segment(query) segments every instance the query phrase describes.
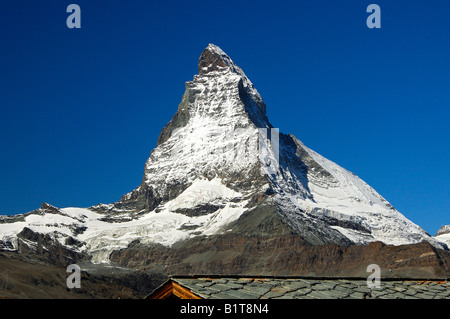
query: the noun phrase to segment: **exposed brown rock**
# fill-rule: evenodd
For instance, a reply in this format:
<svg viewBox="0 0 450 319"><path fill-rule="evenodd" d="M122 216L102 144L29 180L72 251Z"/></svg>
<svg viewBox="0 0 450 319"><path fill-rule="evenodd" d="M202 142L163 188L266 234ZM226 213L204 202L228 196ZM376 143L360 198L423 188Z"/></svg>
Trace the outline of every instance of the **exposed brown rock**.
<svg viewBox="0 0 450 319"><path fill-rule="evenodd" d="M136 242L126 249L112 253L111 260L124 266L141 269L145 269L151 265L162 265L170 275L236 275L249 276L253 275L288 276L367 277L367 266L371 264L379 264L384 278L447 278L449 274L450 253L437 249L425 242L412 245L391 246L378 242L362 245L342 246L333 244L325 245L308 245L299 235L279 236L273 237L247 236L235 234L225 234L207 237L195 238L169 248L159 245L143 246Z"/></svg>
<svg viewBox="0 0 450 319"><path fill-rule="evenodd" d="M217 51L211 50L208 46L202 53L199 59L198 66L198 70L199 74L204 74L208 73L212 71L216 71L221 70L227 66L221 55L216 52Z"/></svg>

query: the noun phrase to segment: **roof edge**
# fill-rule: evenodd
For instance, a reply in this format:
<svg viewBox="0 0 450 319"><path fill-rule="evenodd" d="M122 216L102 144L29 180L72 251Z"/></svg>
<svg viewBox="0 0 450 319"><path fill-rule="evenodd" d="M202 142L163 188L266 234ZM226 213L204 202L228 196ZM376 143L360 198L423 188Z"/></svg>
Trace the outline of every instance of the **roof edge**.
<svg viewBox="0 0 450 319"><path fill-rule="evenodd" d="M295 276L281 275L277 276L273 275L210 275L206 274L184 275L173 275L169 277L169 280L184 279L214 279L231 278L235 279L239 278L252 279L296 279L319 280L367 280L370 274L369 272L367 277L338 276ZM380 280L385 281L449 281L450 278L440 277L412 277L410 278L406 277L381 277Z"/></svg>

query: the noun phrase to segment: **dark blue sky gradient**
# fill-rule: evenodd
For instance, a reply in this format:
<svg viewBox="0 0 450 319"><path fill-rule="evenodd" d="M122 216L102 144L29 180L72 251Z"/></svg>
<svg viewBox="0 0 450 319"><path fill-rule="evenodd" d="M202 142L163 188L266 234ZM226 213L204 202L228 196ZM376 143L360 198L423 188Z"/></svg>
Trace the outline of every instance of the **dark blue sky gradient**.
<svg viewBox="0 0 450 319"><path fill-rule="evenodd" d="M2 152L0 159L0 214L24 213L39 207L43 201L59 207L76 206L85 207L100 203L112 203L141 183L144 165L162 128L176 111L184 90L184 82L193 79L201 51L210 43L220 46L249 76L265 101L270 122L284 133L293 133L309 147L361 177L407 217L433 235L442 224L450 224L449 183L450 55L450 2L446 0L418 1L367 1L357 0L335 1L232 1L56 0L29 1L3 0L0 6L0 140ZM381 6L382 29L368 29L366 8L372 2ZM81 29L68 29L66 8L71 2L81 6Z"/></svg>

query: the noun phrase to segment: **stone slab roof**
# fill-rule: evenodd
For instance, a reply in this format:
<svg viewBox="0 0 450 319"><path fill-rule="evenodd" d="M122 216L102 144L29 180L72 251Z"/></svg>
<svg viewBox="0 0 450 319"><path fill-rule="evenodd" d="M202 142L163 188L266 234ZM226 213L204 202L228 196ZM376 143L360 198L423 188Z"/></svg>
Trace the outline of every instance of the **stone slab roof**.
<svg viewBox="0 0 450 319"><path fill-rule="evenodd" d="M366 279L321 279L299 278L279 278L275 277L265 278L235 278L227 277L213 278L199 277L197 278L171 278L170 280L177 283L199 297L207 299L380 299L450 299L450 283L446 281L414 280L381 280L380 288L368 288Z"/></svg>

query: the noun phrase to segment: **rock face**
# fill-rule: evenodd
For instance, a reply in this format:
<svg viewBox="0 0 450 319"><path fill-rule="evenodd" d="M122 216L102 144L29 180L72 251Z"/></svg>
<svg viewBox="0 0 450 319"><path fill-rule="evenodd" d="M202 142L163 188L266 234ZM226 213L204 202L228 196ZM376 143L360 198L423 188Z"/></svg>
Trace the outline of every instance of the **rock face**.
<svg viewBox="0 0 450 319"><path fill-rule="evenodd" d="M266 105L252 83L241 69L217 46L210 44L201 54L198 65L199 74L188 82L177 112L162 130L157 143L145 165L142 184L113 204L100 204L87 209L75 208L59 209L46 204L39 209L28 214L0 219L0 249L17 250L23 235L27 234L28 246L33 248L36 241L44 241L33 234L47 234L46 244L52 239L81 256L91 258L93 262L115 262L131 267L144 268L151 264L162 265L171 271L183 273L213 271L221 273L248 273L257 271L295 274L306 273L323 274L332 271L327 265L333 261L340 273L351 266L352 258L360 254L370 257L376 246L366 244L383 241L380 256L387 256L394 268L393 254L388 253L406 245L418 244L402 259L410 261L413 251L424 255L437 248L446 249L446 245L432 237L397 211L377 192L355 175L321 156L307 147L293 135L281 133L271 125L266 115ZM422 269L430 266L428 273L442 273L447 267L440 261L437 253L429 261L417 264L411 261L408 265ZM276 265L285 265L288 269L281 271Z"/></svg>
<svg viewBox="0 0 450 319"><path fill-rule="evenodd" d="M368 277L367 266L371 264L380 265L382 278L447 278L449 274L450 256L448 252L434 247L428 243L424 242L418 244L393 246L384 244L380 242L373 242L367 245L355 245L345 246L333 244L319 245L308 245L300 235L269 236L244 236L236 234L227 234L210 236L206 238L194 238L182 243L176 244L169 248L159 245L142 245L136 242L125 249L111 253L111 260L121 265L142 270L159 265L164 267L170 275L192 275L207 276L212 274L221 275L255 276L259 275L278 276L354 277Z"/></svg>

